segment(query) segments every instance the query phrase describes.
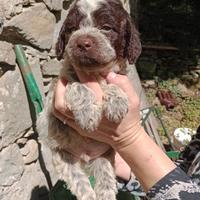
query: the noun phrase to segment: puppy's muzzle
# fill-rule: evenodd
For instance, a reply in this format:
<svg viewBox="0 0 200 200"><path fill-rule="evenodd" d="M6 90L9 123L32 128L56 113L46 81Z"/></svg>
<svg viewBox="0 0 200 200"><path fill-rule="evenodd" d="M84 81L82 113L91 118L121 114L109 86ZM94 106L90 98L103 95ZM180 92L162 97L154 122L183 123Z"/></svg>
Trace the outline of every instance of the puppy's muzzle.
<svg viewBox="0 0 200 200"><path fill-rule="evenodd" d="M76 42L78 50L83 53L86 54L92 52L90 51L94 51L95 46L94 39L88 36L80 36L77 40Z"/></svg>
<svg viewBox="0 0 200 200"><path fill-rule="evenodd" d="M88 70L99 70L103 68L108 64L112 62L116 59L116 54L114 49L111 45L110 41L106 38L106 36L101 33L101 31L95 28L84 28L74 32L70 38L66 48L66 51L71 62L73 66L75 66L81 69Z"/></svg>

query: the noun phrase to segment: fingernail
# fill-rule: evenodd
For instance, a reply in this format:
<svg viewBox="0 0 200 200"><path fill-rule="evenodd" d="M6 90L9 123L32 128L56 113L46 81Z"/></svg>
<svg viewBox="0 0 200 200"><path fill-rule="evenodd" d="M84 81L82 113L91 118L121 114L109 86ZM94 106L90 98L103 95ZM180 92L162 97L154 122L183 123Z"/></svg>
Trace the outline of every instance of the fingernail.
<svg viewBox="0 0 200 200"><path fill-rule="evenodd" d="M62 81L63 85L67 85L68 82L69 81L63 78L61 78L61 83Z"/></svg>
<svg viewBox="0 0 200 200"><path fill-rule="evenodd" d="M107 76L107 79L114 79L116 77L116 73L112 72L109 72Z"/></svg>

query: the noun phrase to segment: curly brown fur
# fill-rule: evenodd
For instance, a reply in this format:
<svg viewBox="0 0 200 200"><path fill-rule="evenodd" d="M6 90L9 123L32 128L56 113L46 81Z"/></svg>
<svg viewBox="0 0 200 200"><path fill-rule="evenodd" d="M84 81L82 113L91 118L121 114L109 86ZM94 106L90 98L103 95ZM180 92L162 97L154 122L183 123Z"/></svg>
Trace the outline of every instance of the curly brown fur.
<svg viewBox="0 0 200 200"><path fill-rule="evenodd" d="M65 103L67 108L71 110L78 125L86 131L91 132L98 128L99 123L103 115L110 120L118 123L122 120L128 111L128 99L125 93L115 85L108 84L104 81L99 82L104 94L103 100L102 104L97 103L94 92L89 88L79 82L74 70L76 68L98 78L101 74L105 74L110 71L114 71L118 73L126 73L126 60L130 63L135 63L141 51L141 47L138 33L131 21L130 17L124 9L120 0L75 0L71 6L67 17L61 29L56 47L57 56L59 60L64 58L63 65L60 76L65 77L68 81L66 88ZM81 136L73 129L65 125L54 116L52 112L53 94L53 88L49 93L47 99L47 103L43 112L38 119L37 127L40 134L45 135L48 131L48 144L52 150L53 154L53 160L61 179L65 181L72 192L76 196L78 200L115 200L117 191L114 170L114 151L109 145L90 139ZM90 187L87 175L94 175L96 182L94 190ZM94 155L95 150L98 154Z"/></svg>

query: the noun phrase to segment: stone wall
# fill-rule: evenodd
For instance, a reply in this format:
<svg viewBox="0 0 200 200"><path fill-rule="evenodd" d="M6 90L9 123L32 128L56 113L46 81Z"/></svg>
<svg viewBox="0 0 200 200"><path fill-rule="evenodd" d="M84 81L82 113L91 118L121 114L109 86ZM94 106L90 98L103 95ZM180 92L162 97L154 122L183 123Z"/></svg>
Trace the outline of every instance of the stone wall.
<svg viewBox="0 0 200 200"><path fill-rule="evenodd" d="M62 23L66 16L70 1L66 0L0 0L0 200L12 200L16 199L25 200L30 200L48 199L48 192L57 180L57 176L53 168L51 161L51 155L50 150L39 141L37 133L34 131L29 102L23 80L18 66L16 62L16 57L13 48L15 44L22 44L34 75L38 84L44 100L45 100L45 94L48 92L49 84L53 77L57 76L61 65L56 59L54 51L54 46ZM126 8L129 9L129 1L124 0Z"/></svg>

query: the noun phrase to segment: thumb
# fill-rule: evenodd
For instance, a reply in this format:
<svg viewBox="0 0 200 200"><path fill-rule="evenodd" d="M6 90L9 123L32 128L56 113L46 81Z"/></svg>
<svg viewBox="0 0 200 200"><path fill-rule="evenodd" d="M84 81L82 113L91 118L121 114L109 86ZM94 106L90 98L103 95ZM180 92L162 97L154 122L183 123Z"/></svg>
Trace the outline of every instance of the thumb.
<svg viewBox="0 0 200 200"><path fill-rule="evenodd" d="M107 82L113 84L114 84L121 88L129 97L134 99L138 97L134 88L131 81L129 80L127 76L114 73L115 72L109 72L106 78Z"/></svg>
<svg viewBox="0 0 200 200"><path fill-rule="evenodd" d="M114 73L115 72L109 72L106 78L107 82L110 83L114 84L120 87L125 93L129 93L131 89L132 91L133 89L132 85L130 81L127 77L127 76Z"/></svg>
<svg viewBox="0 0 200 200"><path fill-rule="evenodd" d="M102 102L103 92L100 86L100 85L97 80L96 77L91 75L91 74L89 75L83 72L84 71L80 71L76 69L75 70L77 75L81 83L83 83L88 87L93 90L96 97L96 99L98 102Z"/></svg>

